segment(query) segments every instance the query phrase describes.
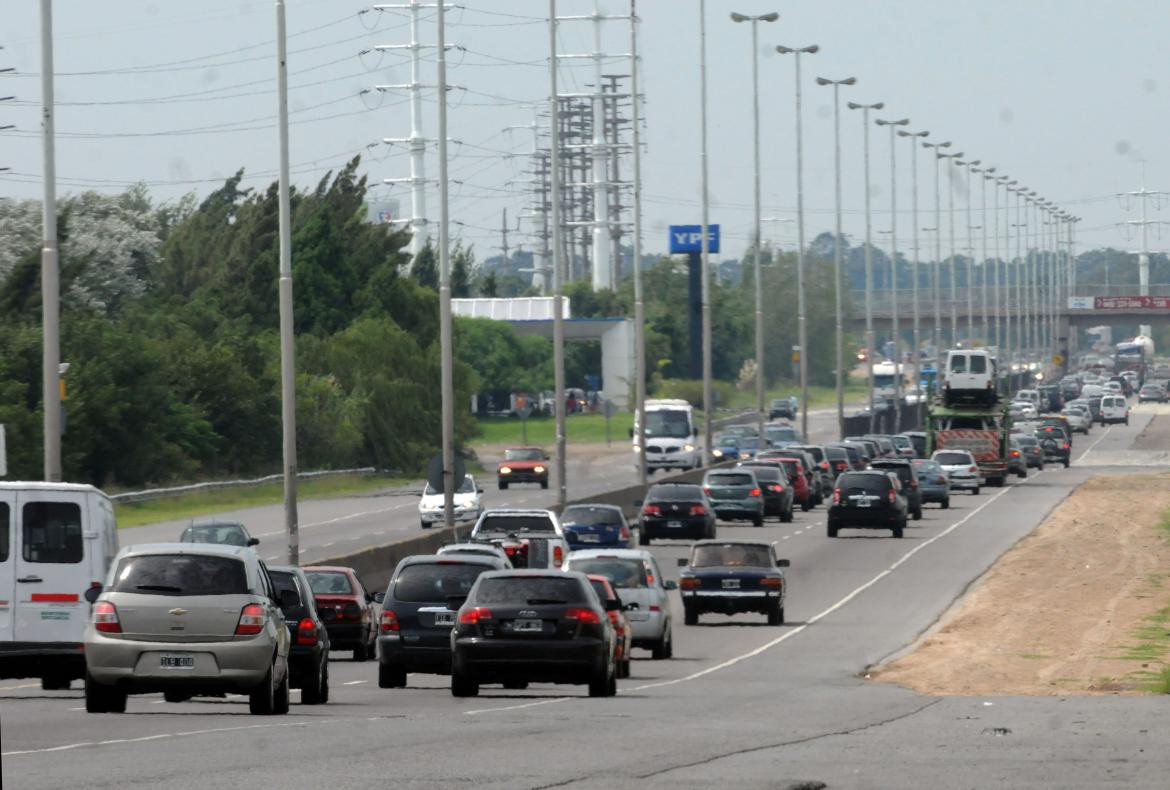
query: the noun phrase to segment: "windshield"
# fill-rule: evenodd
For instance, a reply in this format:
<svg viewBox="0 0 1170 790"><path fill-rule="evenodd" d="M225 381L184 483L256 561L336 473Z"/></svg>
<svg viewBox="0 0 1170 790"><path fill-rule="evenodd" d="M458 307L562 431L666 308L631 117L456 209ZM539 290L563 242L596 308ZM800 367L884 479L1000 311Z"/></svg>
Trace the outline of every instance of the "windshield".
<svg viewBox="0 0 1170 790"><path fill-rule="evenodd" d="M689 415L686 411L665 411L660 410L646 412L646 427L645 432L647 437L686 438L691 437L691 429Z"/></svg>
<svg viewBox="0 0 1170 790"><path fill-rule="evenodd" d="M391 588L391 595L396 601L411 602L426 602L445 603L447 596L466 596L481 573L489 569L487 566L475 563L444 562L409 565L402 569Z"/></svg>
<svg viewBox="0 0 1170 790"><path fill-rule="evenodd" d="M490 533L495 534L546 533L555 532L555 528L550 518L545 515L500 515L485 516L474 531L478 534Z"/></svg>
<svg viewBox="0 0 1170 790"><path fill-rule="evenodd" d="M312 591L315 595L329 594L340 595L348 595L353 594L352 584L347 574L340 572L330 572L314 571L305 573Z"/></svg>
<svg viewBox="0 0 1170 790"><path fill-rule="evenodd" d="M243 594L248 592L246 571L242 561L229 556L158 554L126 557L120 561L111 589L115 592L188 596Z"/></svg>
<svg viewBox="0 0 1170 790"><path fill-rule="evenodd" d="M934 458L940 465L969 465L973 463L971 456L966 453L958 452L940 452Z"/></svg>
<svg viewBox="0 0 1170 790"><path fill-rule="evenodd" d="M713 442L718 446L722 447L735 448L739 447L739 438L733 435L725 435L727 434L716 437Z"/></svg>
<svg viewBox="0 0 1170 790"><path fill-rule="evenodd" d="M896 376L893 374L875 374L873 378L875 387L883 389L891 389L895 387L896 381Z"/></svg>
<svg viewBox="0 0 1170 790"><path fill-rule="evenodd" d="M544 460L544 456L543 451L533 448L522 448L518 449L509 449L505 451L505 460L510 461L537 461Z"/></svg>
<svg viewBox="0 0 1170 790"><path fill-rule="evenodd" d="M643 588L648 587L648 578L643 560L632 558L571 558L569 562L569 570L595 575L601 575L607 577L614 586L620 589Z"/></svg>
<svg viewBox="0 0 1170 790"><path fill-rule="evenodd" d="M457 494L468 494L475 493L476 490L473 478L470 476L465 476L463 482L456 491ZM424 491L424 496L432 496L440 494L428 482L425 486Z"/></svg>
<svg viewBox="0 0 1170 790"><path fill-rule="evenodd" d="M767 545L727 543L729 544L714 544L697 546L693 551L690 563L691 568L737 566L760 567L768 567L772 565L770 549Z"/></svg>

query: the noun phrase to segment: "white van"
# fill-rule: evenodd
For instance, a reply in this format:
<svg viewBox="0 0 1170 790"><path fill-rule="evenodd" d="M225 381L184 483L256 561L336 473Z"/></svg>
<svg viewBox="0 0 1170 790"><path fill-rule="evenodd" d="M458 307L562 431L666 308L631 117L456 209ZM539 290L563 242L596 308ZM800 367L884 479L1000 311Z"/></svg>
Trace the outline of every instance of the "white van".
<svg viewBox="0 0 1170 790"><path fill-rule="evenodd" d="M1119 423L1129 424L1129 409L1127 401L1123 395L1106 395L1102 397L1100 411L1100 420L1102 424Z"/></svg>
<svg viewBox="0 0 1170 790"><path fill-rule="evenodd" d="M102 584L119 545L112 503L104 493L89 485L35 482L0 482L0 678L41 677L43 689L67 688L71 680L84 677L83 633L91 610L83 595L88 588Z"/></svg>
<svg viewBox="0 0 1170 790"><path fill-rule="evenodd" d="M944 371L943 395L944 405L964 403L994 404L998 397L996 389L996 369L994 357L986 350L975 349L949 350Z"/></svg>
<svg viewBox="0 0 1170 790"><path fill-rule="evenodd" d="M1040 391L1033 389L1020 389L1015 396L1015 400L1025 400L1030 402L1036 409L1038 413L1040 411L1041 397Z"/></svg>

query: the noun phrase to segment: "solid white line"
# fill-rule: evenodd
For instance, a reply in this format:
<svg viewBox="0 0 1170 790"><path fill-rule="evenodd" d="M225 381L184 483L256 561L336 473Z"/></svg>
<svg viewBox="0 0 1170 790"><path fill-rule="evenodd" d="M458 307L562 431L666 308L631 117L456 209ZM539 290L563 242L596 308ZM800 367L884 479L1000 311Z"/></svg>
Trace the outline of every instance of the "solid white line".
<svg viewBox="0 0 1170 790"><path fill-rule="evenodd" d="M1088 448L1085 451L1080 457L1077 462L1081 464L1089 454L1109 433L1113 429L1114 425L1111 425L1105 429L1101 436Z"/></svg>
<svg viewBox="0 0 1170 790"><path fill-rule="evenodd" d="M344 685L349 686L363 684L368 682L365 680L357 680L353 681L349 681L342 684Z"/></svg>
<svg viewBox="0 0 1170 790"><path fill-rule="evenodd" d="M1045 472L1040 472L1010 487L1004 487L961 519L935 536L914 547L887 568L824 610L808 619L804 624L796 627L752 650L717 664L679 678L632 687L629 691L641 691L688 682L733 666L743 661L756 656L795 636L821 620L845 606L865 591L893 572L921 550L953 532L1017 486L1027 484ZM570 700L574 697L561 697L524 704L495 708L464 711L468 715L516 710Z"/></svg>
<svg viewBox="0 0 1170 790"><path fill-rule="evenodd" d="M287 723L260 724L218 728L214 728L172 733L162 733L140 737L115 739L93 742L81 742L45 748L2 752L0 756L6 757L24 755L65 751L90 746L103 746L134 743L163 739L185 737L194 735L211 734L264 728L309 726L310 722L291 722ZM339 720L327 719L311 723L315 725L333 723Z"/></svg>
<svg viewBox="0 0 1170 790"><path fill-rule="evenodd" d="M0 691L8 691L21 689L34 688L40 688L41 683L27 683L29 684L24 684L12 686L0 687Z"/></svg>

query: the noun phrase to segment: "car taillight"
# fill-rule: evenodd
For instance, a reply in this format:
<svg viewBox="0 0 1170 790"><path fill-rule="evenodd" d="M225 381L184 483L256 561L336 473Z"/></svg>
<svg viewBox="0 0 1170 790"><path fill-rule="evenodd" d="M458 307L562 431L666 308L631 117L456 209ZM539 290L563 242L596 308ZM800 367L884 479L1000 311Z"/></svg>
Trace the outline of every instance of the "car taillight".
<svg viewBox="0 0 1170 790"><path fill-rule="evenodd" d="M892 488L888 492L888 499L891 504L896 504L896 493Z"/></svg>
<svg viewBox="0 0 1170 790"><path fill-rule="evenodd" d="M773 483L768 486L768 490L779 493L783 492L784 489L782 485Z"/></svg>
<svg viewBox="0 0 1170 790"><path fill-rule="evenodd" d="M644 515L661 515L661 506L654 504L648 504L643 507L643 511L642 511Z"/></svg>
<svg viewBox="0 0 1170 790"><path fill-rule="evenodd" d="M834 504L840 504L841 498L841 488L835 488L833 492L833 496L832 500Z"/></svg>
<svg viewBox="0 0 1170 790"><path fill-rule="evenodd" d="M1070 445L1068 442L1064 442L1063 445L1063 449L1067 449L1066 450L1070 449Z"/></svg>
<svg viewBox="0 0 1170 790"><path fill-rule="evenodd" d="M628 526L623 524L620 529L620 540L628 540L630 535Z"/></svg>
<svg viewBox="0 0 1170 790"><path fill-rule="evenodd" d="M562 546L558 545L554 546L553 556L554 566L559 567L561 566L564 558Z"/></svg>
<svg viewBox="0 0 1170 790"><path fill-rule="evenodd" d="M760 579L759 583L761 587L782 587L784 582L783 578L777 577L767 577Z"/></svg>
<svg viewBox="0 0 1170 790"><path fill-rule="evenodd" d="M577 621L583 624L596 625L601 623L600 617L594 610L586 608L572 608L565 610L564 619Z"/></svg>
<svg viewBox="0 0 1170 790"><path fill-rule="evenodd" d="M485 607L477 607L461 612L459 616L459 624L472 625L476 624L482 620L492 619L493 617L491 610Z"/></svg>
<svg viewBox="0 0 1170 790"><path fill-rule="evenodd" d="M122 631L116 608L112 603L106 602L99 602L94 604L93 609L93 621L96 631L104 633L121 633Z"/></svg>
<svg viewBox="0 0 1170 790"><path fill-rule="evenodd" d="M258 634L263 630L266 620L266 611L262 605L253 603L243 606L235 632L236 635L253 635Z"/></svg>
<svg viewBox="0 0 1170 790"><path fill-rule="evenodd" d="M705 515L707 511L703 505L692 505L689 511L689 515Z"/></svg>
<svg viewBox="0 0 1170 790"><path fill-rule="evenodd" d="M947 480L946 476L939 476L936 481L937 484L946 484Z"/></svg>
<svg viewBox="0 0 1170 790"><path fill-rule="evenodd" d="M1012 450L1011 452L1011 456L1014 457L1019 457L1020 455L1020 451L1016 450Z"/></svg>
<svg viewBox="0 0 1170 790"><path fill-rule="evenodd" d="M749 497L760 497L762 493L760 488L754 488L749 491Z"/></svg>
<svg viewBox="0 0 1170 790"><path fill-rule="evenodd" d="M711 494L711 487L707 485L704 485L703 488L704 492L709 495Z"/></svg>
<svg viewBox="0 0 1170 790"><path fill-rule="evenodd" d="M400 632L400 624L397 616L394 611L384 609L381 616L380 629L382 633Z"/></svg>
<svg viewBox="0 0 1170 790"><path fill-rule="evenodd" d="M679 585L680 589L697 589L702 584L698 578L688 577L684 577L679 580Z"/></svg>
<svg viewBox="0 0 1170 790"><path fill-rule="evenodd" d="M978 467L973 465L969 467L968 471L973 472L978 472Z"/></svg>
<svg viewBox="0 0 1170 790"><path fill-rule="evenodd" d="M296 645L316 645L318 637L317 629L313 620L309 618L304 618L298 623L296 635Z"/></svg>

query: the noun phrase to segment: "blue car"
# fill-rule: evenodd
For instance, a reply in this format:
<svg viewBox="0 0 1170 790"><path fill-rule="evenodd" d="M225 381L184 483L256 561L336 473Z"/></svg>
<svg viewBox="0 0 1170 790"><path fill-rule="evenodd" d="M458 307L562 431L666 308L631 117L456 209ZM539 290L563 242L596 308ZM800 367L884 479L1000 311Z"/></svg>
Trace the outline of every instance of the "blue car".
<svg viewBox="0 0 1170 790"><path fill-rule="evenodd" d="M566 507L559 518L570 549L589 548L630 548L630 532L629 525L620 507L606 504L577 504Z"/></svg>
<svg viewBox="0 0 1170 790"><path fill-rule="evenodd" d="M938 503L943 510L949 508L950 485L946 473L937 462L927 459L915 459L911 462L917 474L922 503Z"/></svg>
<svg viewBox="0 0 1170 790"><path fill-rule="evenodd" d="M713 456L718 460L726 459L731 460L738 459L739 455L739 436L731 434L722 434L714 437L713 442L714 446L712 452Z"/></svg>
<svg viewBox="0 0 1170 790"><path fill-rule="evenodd" d="M700 614L712 612L730 615L745 612L758 612L766 615L769 625L783 625L787 586L783 568L789 567L789 560L776 557L774 544L753 541L701 540L692 545L689 559L680 559L679 587L684 609L684 623L697 626Z"/></svg>

